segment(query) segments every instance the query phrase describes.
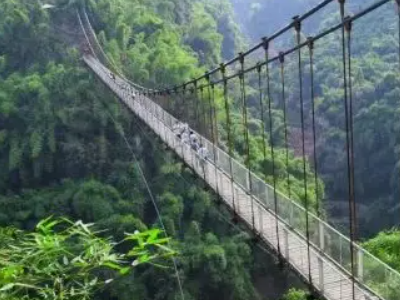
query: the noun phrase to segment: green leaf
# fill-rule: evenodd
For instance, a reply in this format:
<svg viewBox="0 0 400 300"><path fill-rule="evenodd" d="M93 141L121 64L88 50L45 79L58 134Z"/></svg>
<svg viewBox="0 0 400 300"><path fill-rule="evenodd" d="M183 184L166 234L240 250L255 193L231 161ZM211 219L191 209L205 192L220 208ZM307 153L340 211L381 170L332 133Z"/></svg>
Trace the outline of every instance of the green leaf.
<svg viewBox="0 0 400 300"><path fill-rule="evenodd" d="M16 286L14 285L16 284L11 283L7 284L1 288L0 289L1 292L7 291L12 289Z"/></svg>
<svg viewBox="0 0 400 300"><path fill-rule="evenodd" d="M151 243L157 240L158 236L159 235L161 231L158 229L153 229L149 231L148 234L149 235L146 241L146 242L150 244Z"/></svg>
<svg viewBox="0 0 400 300"><path fill-rule="evenodd" d="M125 275L130 272L131 268L129 267L124 267L126 268L121 268L119 271L119 272L121 275Z"/></svg>
<svg viewBox="0 0 400 300"><path fill-rule="evenodd" d="M119 270L118 271L122 269L121 266L115 263L111 262L104 262L103 265L115 270Z"/></svg>
<svg viewBox="0 0 400 300"><path fill-rule="evenodd" d="M98 281L98 278L97 277L95 278L91 281L90 281L89 285L91 286L95 286Z"/></svg>

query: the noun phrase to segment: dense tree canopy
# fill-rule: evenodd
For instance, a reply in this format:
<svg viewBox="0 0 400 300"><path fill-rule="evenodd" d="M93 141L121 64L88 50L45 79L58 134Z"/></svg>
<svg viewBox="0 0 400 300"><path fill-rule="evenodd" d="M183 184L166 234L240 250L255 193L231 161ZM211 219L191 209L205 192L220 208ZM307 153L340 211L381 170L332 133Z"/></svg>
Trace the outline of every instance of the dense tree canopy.
<svg viewBox="0 0 400 300"><path fill-rule="evenodd" d="M253 248L248 235L236 232L224 221L229 215L213 205L214 196L204 191L202 183L187 169L162 147L156 139L134 116L130 115L80 62L80 50L85 42L76 19L76 9L86 9L97 34L98 39L114 65L115 71L121 71L133 80L147 85L176 84L200 74L207 68L234 54L242 45L233 17L230 2L161 0L143 1L48 1L49 6L44 7L40 2L7 0L0 3L0 136L0 227L13 226L22 230L32 231L37 223L51 215L96 223L96 230L107 230L105 234L112 234L115 240L122 240L127 232L142 231L160 224L138 170L139 164L134 162L119 133L121 128L125 131L147 177L160 209L167 234L175 237L173 247L179 251L178 266L186 299L257 299L259 295L253 283ZM99 292L95 299L178 299L179 293L171 261L167 260L165 268L154 267L138 268ZM117 250L128 251L124 245L119 245ZM285 291L283 286L275 288L281 292ZM268 275L266 267L262 272Z"/></svg>
<svg viewBox="0 0 400 300"><path fill-rule="evenodd" d="M3 0L0 7L0 227L12 226L31 231L40 220L52 215L96 223L96 229L106 229L119 241L126 233L161 225L140 176L139 166L143 168L160 209L168 235L175 237L174 246L179 251L178 266L187 299L256 299L262 297L253 282L258 271L254 259L255 251L248 235L233 230L222 220L229 215L213 203L215 196L205 190L202 182L168 152L142 123L122 107L111 94L80 62L80 50L85 42L76 19L76 9L87 12L98 38L114 70L143 85L157 87L176 85L199 75L223 60L232 57L244 44L234 20L233 7L229 1L147 0L48 1L56 6L45 10L39 2ZM394 20L387 29L379 19L365 19L356 31L361 37L354 40L353 51L355 110L356 191L364 235L369 236L387 225L394 226L394 217L366 226L382 212L395 212L394 205L399 194L398 121L399 78L396 63L397 40ZM340 51L328 44L336 42L338 35L332 35L316 51L316 79L318 138L317 145L320 178L314 183L314 167L307 161L305 174L296 146L285 152L282 102L274 101L272 139L276 144L275 163L278 189L287 193L289 176L291 197L298 201L305 202L304 175L309 183L307 191L312 211L321 206L319 200L326 198L329 204L340 202L346 197L343 146L345 135L343 126L341 77ZM97 299L178 299L180 293L169 261L167 268L139 268L102 293ZM272 182L272 155L268 141L265 159L263 155L264 146L260 133L266 130L266 141L270 140L268 128L259 122L257 79L254 75L246 81L249 114L251 168L268 182ZM393 230L364 243L369 250L398 270L398 234ZM235 157L245 163L245 152L238 85L233 85L229 95L232 111ZM255 19L256 28L265 29L265 13L281 2L232 1L234 5L242 5L243 24ZM291 132L298 130L298 89L294 70L296 59L287 58L287 83ZM227 131L222 90L217 86L216 93L221 147L227 149ZM119 133L122 128L140 161L135 163ZM336 21L337 14L326 14L323 21L314 21L313 26L323 27ZM269 17L269 29L289 12L284 6L281 12ZM305 293L292 290L283 300L304 299ZM291 6L290 13L305 10L304 1L298 0ZM273 97L279 99L280 81L272 80ZM272 78L278 78L280 69L273 65ZM389 19L393 11L388 9L381 12ZM284 45L274 44L275 51Z"/></svg>

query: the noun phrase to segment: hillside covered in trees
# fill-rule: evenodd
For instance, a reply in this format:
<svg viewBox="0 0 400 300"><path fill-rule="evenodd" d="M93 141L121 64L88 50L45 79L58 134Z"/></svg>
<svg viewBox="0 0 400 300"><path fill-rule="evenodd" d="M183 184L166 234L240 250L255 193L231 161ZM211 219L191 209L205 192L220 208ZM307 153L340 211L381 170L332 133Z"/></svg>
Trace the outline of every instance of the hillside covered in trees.
<svg viewBox="0 0 400 300"><path fill-rule="evenodd" d="M400 206L399 193L400 184L399 169L399 132L398 119L400 98L398 5L394 2L389 2L375 12L353 23L351 35L351 51L353 95L355 193L358 238L367 249L397 270L400 270L397 263L399 255L398 241L400 220L399 215ZM348 193L346 182L345 121L343 94L343 67L341 59L340 31L322 39L315 44L314 59L314 85L316 100L316 140L315 149L318 167L317 173L324 183L324 198L321 204L325 211L327 220L340 230L348 234L349 220ZM302 14L319 1L252 1L232 0L239 25L253 42L259 42L260 38L269 35L290 22L293 16ZM295 56L287 56L285 64L290 131L292 137L291 148L295 150L298 146L294 141L299 138L299 96L297 73L297 62ZM301 35L304 39L328 28L339 21L339 7L337 1L334 2L303 24ZM354 15L375 2L371 1L349 0L346 4L345 15ZM272 45L275 54L296 44L293 34L289 34ZM311 136L311 111L310 94L308 90L304 93L308 128ZM309 54L306 49L303 53L304 60L305 84L310 80L310 72L307 62ZM279 87L274 88L275 102L279 97ZM279 73L279 67L273 67L273 71ZM311 162L313 151L309 151L309 158ZM314 145L310 141L310 149Z"/></svg>
<svg viewBox="0 0 400 300"><path fill-rule="evenodd" d="M397 121L399 94L398 19L396 3L389 2L375 12L354 22L351 38L352 58L352 77L354 100L354 132L356 197L361 237L369 237L384 229L396 226L400 223L399 214L399 192L400 182L398 164L398 130ZM343 95L342 86L343 79L341 57L340 32L328 36L315 44L315 78L317 137L318 172L325 184L325 206L337 223L347 228L347 214L345 174L345 154L342 150L345 144ZM253 41L259 41L262 36L267 36L291 22L293 16L302 14L320 1L256 1L233 0L237 18L243 29ZM339 21L339 5L335 1L320 12L314 15L302 25L302 38L315 35ZM296 77L296 56L288 56L286 68L289 104L289 120L293 134L298 130L298 81ZM354 15L370 5L375 1L348 0L346 4L345 15ZM278 52L294 45L294 39L292 33L274 43L274 51ZM304 93L306 99L308 123L311 118L309 90ZM309 79L309 68L304 66L306 84ZM303 51L304 64L307 64L308 51ZM279 98L279 86L274 94ZM379 218L385 213L385 219Z"/></svg>
<svg viewBox="0 0 400 300"><path fill-rule="evenodd" d="M172 86L198 76L246 47L246 36L241 33L239 22L252 34L248 40L259 38L265 29L264 16L277 1L152 0L124 0L50 1L48 7L37 1L2 0L0 7L0 226L30 231L42 220L50 216L64 217L95 224L96 230L104 230L116 240L122 240L126 232L144 231L161 225L138 167L143 168L157 203L173 248L177 253L178 270L186 300L191 299L213 300L226 299L305 300L308 293L298 290L287 291L293 286L300 286L295 278L280 269L275 260L259 249L250 235L230 223L231 215L216 203L216 196L160 142L152 132L125 108L84 66L81 60L82 46L85 42L77 17L77 11L86 9L99 41L115 68L133 81L148 86ZM368 31L355 28L363 35L355 40L357 57L356 93L359 100L356 116L357 193L360 204L362 228L366 237L396 225L395 208L398 197L398 120L399 79L395 64L397 44L393 40L396 29L393 17L393 24L379 26L379 19L365 20L365 24L376 22ZM338 203L344 198L342 170L331 170L342 165L344 157L340 147L344 138L341 118L336 115L341 97L336 82L340 80L340 66L334 59L341 54L328 46L317 49L318 113L320 134L317 148L319 164L319 196L311 183L308 192L314 210L323 198L328 215L334 215L336 222L344 224L347 216ZM172 261L166 259L166 267L141 266L95 293L91 299L145 299L160 300L181 299ZM282 111L278 104L274 111L274 138L278 141L277 158L278 187L283 191L287 190L286 177L290 175L293 195L299 202L303 200L301 159L292 151L286 169L282 129ZM397 231L381 234L366 243L367 248L394 267L398 268ZM258 174L271 164L271 156L263 158L256 110L253 106L250 120L256 129L251 132L253 167ZM313 2L298 0L289 12L285 9L268 17L270 29L280 28L288 13L303 13ZM338 18L327 13L316 25L324 27ZM292 95L296 95L295 78L288 75L288 89ZM386 222L374 222L381 212L392 211ZM238 137L234 149L241 155L244 141ZM9 283L9 277L0 271L0 286ZM313 165L307 164L306 177L314 178ZM239 111L236 106L234 126L240 126ZM289 104L296 110L296 98L292 96ZM250 101L258 97L254 91L249 94ZM221 125L222 139L226 138L225 128ZM126 136L131 148L127 146L120 132ZM384 13L392 17L393 11L388 8ZM234 9L243 11L239 19ZM271 182L271 174L262 178ZM288 60L289 71L294 61ZM273 87L278 94L279 85Z"/></svg>
<svg viewBox="0 0 400 300"><path fill-rule="evenodd" d="M169 152L165 149L151 132L120 104L115 98L84 66L80 59L83 38L75 10L85 6L100 40L109 56L123 72L133 80L147 85L179 83L204 72L205 68L233 55L244 43L234 22L230 3L226 1L127 1L58 1L46 6L39 2L6 0L0 3L0 224L3 228L12 226L24 230L33 230L39 221L50 216L57 216L96 224L96 230L106 230L105 235L112 235L115 240L121 240L125 233L160 226L158 217L140 175L138 163L143 168L159 207L168 235L173 238L172 246L178 253L178 268L186 299L298 299L306 294L295 290L286 296L282 296L294 282L280 272L276 262L254 246L249 235L230 225L230 214L214 204L216 196L206 191L203 183ZM154 266L140 267L97 292L95 299L179 299L180 294L171 261L167 260L167 269ZM0 273L0 286L10 283L12 269L3 269L6 273ZM121 130L125 133L139 162L135 161L120 134ZM277 281L265 290L265 282ZM9 231L2 231L1 238L5 238Z"/></svg>

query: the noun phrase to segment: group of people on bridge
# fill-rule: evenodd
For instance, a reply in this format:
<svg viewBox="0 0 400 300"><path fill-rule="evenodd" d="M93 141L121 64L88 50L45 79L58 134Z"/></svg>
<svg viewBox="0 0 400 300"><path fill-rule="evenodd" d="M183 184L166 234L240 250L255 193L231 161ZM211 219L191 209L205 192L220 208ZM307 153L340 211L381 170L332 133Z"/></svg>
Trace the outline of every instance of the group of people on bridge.
<svg viewBox="0 0 400 300"><path fill-rule="evenodd" d="M183 123L177 122L172 129L175 135L180 139L182 143L190 146L197 154L201 160L203 162L208 159L208 151L206 147L200 141L194 131L190 129L189 125L187 123ZM122 82L118 83L117 79L114 73L110 71L109 75L112 80L123 90L128 90L133 100L136 96L135 90L130 87Z"/></svg>
<svg viewBox="0 0 400 300"><path fill-rule="evenodd" d="M177 123L173 125L173 131L183 144L190 145L190 146L198 155L202 161L203 161L207 160L208 156L208 151L206 147L200 141L196 134L190 128L188 124L186 123L181 123L177 122Z"/></svg>
<svg viewBox="0 0 400 300"><path fill-rule="evenodd" d="M130 92L130 95L133 100L136 98L136 94L134 89L133 89L128 85L123 83L125 82L118 83L116 77L114 73L110 72L109 75L112 80L117 84L118 84L119 88L126 91L126 90Z"/></svg>

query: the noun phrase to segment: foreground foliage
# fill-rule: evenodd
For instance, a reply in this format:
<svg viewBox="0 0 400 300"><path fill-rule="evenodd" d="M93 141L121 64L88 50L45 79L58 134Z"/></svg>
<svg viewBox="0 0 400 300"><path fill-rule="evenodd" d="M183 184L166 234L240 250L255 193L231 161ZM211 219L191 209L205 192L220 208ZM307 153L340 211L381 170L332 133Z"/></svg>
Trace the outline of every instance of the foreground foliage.
<svg viewBox="0 0 400 300"><path fill-rule="evenodd" d="M141 233L127 234L123 240L116 242L109 238L103 238L91 229L94 224L85 224L81 221L73 223L65 219L55 219L49 218L37 224L35 232L25 232L12 228L5 228L0 230L0 299L70 299L93 299L94 294L120 276L128 274L132 268L145 263L153 263L157 260L175 255L173 251L165 246L169 239L159 238L160 231L155 229ZM117 252L116 247L123 245L128 251L124 254Z"/></svg>

